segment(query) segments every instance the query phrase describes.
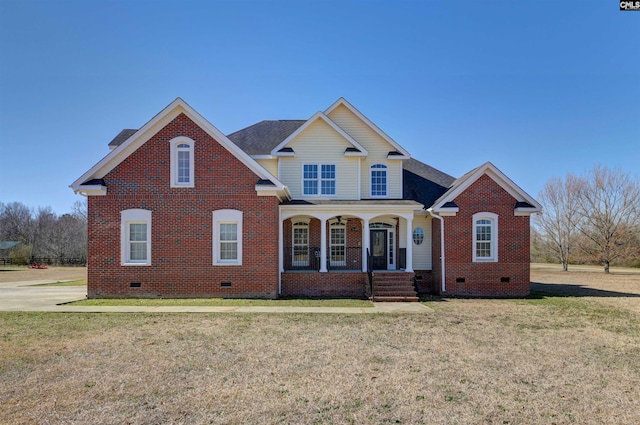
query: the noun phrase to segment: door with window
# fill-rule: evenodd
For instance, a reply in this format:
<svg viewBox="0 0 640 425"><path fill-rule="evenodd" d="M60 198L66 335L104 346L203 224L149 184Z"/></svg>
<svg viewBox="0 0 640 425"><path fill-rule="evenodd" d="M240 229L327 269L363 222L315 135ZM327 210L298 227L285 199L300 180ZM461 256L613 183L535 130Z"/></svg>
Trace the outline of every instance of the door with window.
<svg viewBox="0 0 640 425"><path fill-rule="evenodd" d="M371 247L370 247L372 259L372 268L375 270L383 270L387 269L387 229L381 229L379 230L370 230L370 241Z"/></svg>

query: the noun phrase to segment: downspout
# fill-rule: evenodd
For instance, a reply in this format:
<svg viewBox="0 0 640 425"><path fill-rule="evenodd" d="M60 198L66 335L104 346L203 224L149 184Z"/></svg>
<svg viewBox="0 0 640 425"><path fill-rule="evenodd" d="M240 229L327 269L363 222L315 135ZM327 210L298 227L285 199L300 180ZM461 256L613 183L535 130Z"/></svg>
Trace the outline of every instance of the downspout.
<svg viewBox="0 0 640 425"><path fill-rule="evenodd" d="M430 216L439 220L440 222L440 229L441 259L440 257L441 263L441 289L442 293L446 293L445 268L445 253L444 230L444 221L442 217L433 213L432 208L426 210Z"/></svg>

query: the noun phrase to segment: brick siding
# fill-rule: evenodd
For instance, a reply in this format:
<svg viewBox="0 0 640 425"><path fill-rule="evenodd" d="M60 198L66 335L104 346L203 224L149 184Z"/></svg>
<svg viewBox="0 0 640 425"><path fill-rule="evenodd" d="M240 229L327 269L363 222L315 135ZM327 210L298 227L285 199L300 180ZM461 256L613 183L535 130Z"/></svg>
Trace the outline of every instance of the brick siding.
<svg viewBox="0 0 640 425"><path fill-rule="evenodd" d="M281 275L282 296L320 296L341 297L366 298L368 295L368 278L367 273L352 271L343 272L333 271L323 273L312 271L286 271Z"/></svg>
<svg viewBox="0 0 640 425"><path fill-rule="evenodd" d="M514 216L515 199L487 175L483 175L453 201L459 206L459 211L455 217L444 217L445 237L446 295L477 296L527 296L530 291L530 225L528 216ZM479 212L491 212L498 215L498 262L472 262L474 229L472 215ZM434 220L433 233L434 272L436 281L440 282L440 270L439 263L440 241L439 223Z"/></svg>
<svg viewBox="0 0 640 425"><path fill-rule="evenodd" d="M276 298L278 278L278 200L274 197L258 197L255 190L256 175L184 114L180 114L103 178L108 188L107 196L89 196L88 297L249 297ZM121 210L139 208L152 211L152 266L121 266L121 237L120 232ZM242 266L213 266L213 211L220 209L235 209L243 212L243 247ZM195 188L170 188L170 140L179 136L185 136L195 140ZM231 283L230 287L221 287L222 282ZM138 283L140 287L131 287L131 283Z"/></svg>

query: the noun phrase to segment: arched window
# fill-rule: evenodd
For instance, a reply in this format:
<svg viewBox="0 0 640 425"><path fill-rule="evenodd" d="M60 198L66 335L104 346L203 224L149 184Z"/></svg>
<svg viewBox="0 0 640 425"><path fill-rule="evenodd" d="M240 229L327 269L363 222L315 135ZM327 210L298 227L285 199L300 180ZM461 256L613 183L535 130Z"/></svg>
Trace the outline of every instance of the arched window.
<svg viewBox="0 0 640 425"><path fill-rule="evenodd" d="M383 164L375 164L371 166L371 197L387 197L387 167Z"/></svg>
<svg viewBox="0 0 640 425"><path fill-rule="evenodd" d="M298 267L305 267L309 265L309 219L297 220L293 221L292 234L292 265Z"/></svg>
<svg viewBox="0 0 640 425"><path fill-rule="evenodd" d="M346 266L346 227L345 222L338 221L330 223L330 265L335 267L342 266Z"/></svg>
<svg viewBox="0 0 640 425"><path fill-rule="evenodd" d="M171 187L194 187L194 141L186 137L179 137L171 140Z"/></svg>
<svg viewBox="0 0 640 425"><path fill-rule="evenodd" d="M481 212L473 215L473 262L498 262L498 215L493 213Z"/></svg>

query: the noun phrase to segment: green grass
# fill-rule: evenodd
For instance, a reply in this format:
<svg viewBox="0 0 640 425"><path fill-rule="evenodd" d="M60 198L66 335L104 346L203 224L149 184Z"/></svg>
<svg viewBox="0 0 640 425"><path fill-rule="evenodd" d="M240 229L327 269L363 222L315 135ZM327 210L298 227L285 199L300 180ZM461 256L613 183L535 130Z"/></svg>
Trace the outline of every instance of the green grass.
<svg viewBox="0 0 640 425"><path fill-rule="evenodd" d="M342 307L373 308L373 302L365 300L342 298L294 298L274 300L258 299L233 299L211 298L197 298L171 299L128 298L124 299L92 299L84 300L73 303L73 305L88 306L199 306L257 306L261 307L265 306L274 307Z"/></svg>

